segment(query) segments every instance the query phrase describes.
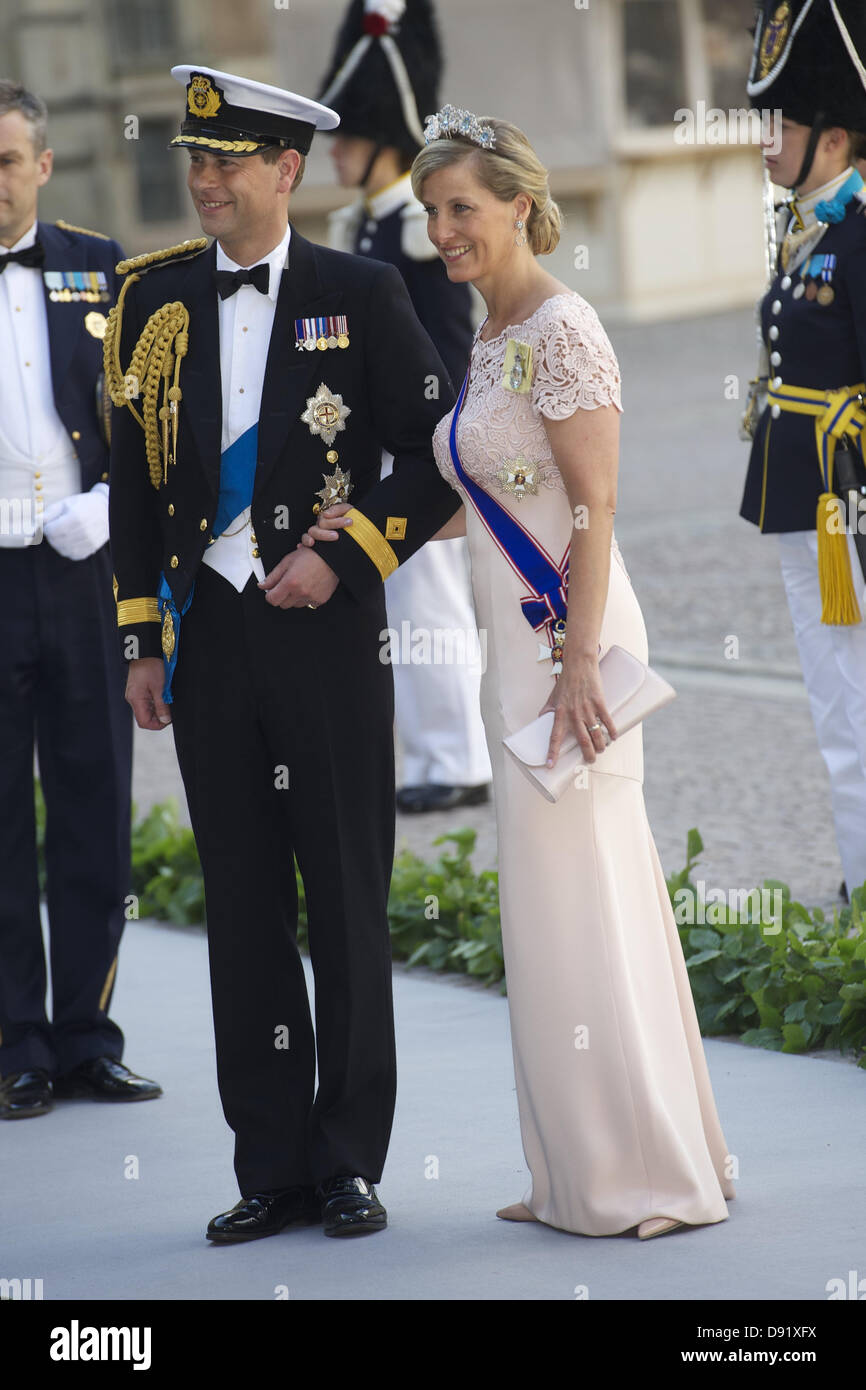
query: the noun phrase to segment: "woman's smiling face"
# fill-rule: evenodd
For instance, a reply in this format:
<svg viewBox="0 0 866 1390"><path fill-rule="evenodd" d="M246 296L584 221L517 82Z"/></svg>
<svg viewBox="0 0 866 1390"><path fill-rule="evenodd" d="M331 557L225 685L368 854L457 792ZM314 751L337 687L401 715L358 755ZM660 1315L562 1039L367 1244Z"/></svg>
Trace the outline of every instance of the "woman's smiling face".
<svg viewBox="0 0 866 1390"><path fill-rule="evenodd" d="M515 251L514 226L516 217L527 217L532 202L525 194L510 202L502 202L480 182L475 173L475 158L471 152L465 158L432 173L425 179L422 191L422 201L428 216L428 236L446 265L449 279L455 282L476 281L499 269Z"/></svg>

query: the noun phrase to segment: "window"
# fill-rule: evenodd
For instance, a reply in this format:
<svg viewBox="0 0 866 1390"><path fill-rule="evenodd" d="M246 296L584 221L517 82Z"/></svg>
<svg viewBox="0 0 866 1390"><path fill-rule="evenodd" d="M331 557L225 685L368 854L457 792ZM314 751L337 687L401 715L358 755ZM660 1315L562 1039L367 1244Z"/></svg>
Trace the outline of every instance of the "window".
<svg viewBox="0 0 866 1390"><path fill-rule="evenodd" d="M178 219L182 214L182 202L178 179L178 154L166 148L178 129L176 121L169 119L142 119L139 128L139 138L132 143L135 153L140 220L144 223L166 222Z"/></svg>
<svg viewBox="0 0 866 1390"><path fill-rule="evenodd" d="M111 0L107 0L108 35L111 54L116 67L131 69L150 60L162 60L176 51L177 35L175 0Z"/></svg>
<svg viewBox="0 0 866 1390"><path fill-rule="evenodd" d="M624 0L625 77L626 123L631 129L670 125L676 110L688 105L680 8L679 0Z"/></svg>
<svg viewBox="0 0 866 1390"><path fill-rule="evenodd" d="M745 90L746 78L749 69L753 40L749 31L754 23L755 11L754 0L702 0L702 24L705 54L709 80L709 99L712 106L725 110L738 109L750 105Z"/></svg>

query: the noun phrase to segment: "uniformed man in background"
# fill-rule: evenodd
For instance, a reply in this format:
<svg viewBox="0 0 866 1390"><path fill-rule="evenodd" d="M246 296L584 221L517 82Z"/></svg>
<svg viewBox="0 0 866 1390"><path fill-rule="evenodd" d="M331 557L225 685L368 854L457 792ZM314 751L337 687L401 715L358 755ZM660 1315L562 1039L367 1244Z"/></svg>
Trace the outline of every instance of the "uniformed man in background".
<svg viewBox="0 0 866 1390"><path fill-rule="evenodd" d="M382 1230L388 1218L376 1192L390 1138L396 1083L388 898L394 843L393 681L380 636L385 625L383 580L453 516L460 501L436 469L431 445L435 424L454 401L453 387L395 268L313 245L288 222L288 209L315 131L338 125L334 111L292 93L213 69L183 65L171 70L185 88L185 118L173 145L189 152L188 187L210 247L202 239L131 261L105 342L113 402L111 544L118 589L117 621L129 669L127 695L141 728L158 730L171 722L204 877L218 1078L225 1116L235 1133L235 1170L242 1200L209 1222L207 1238L224 1243L269 1237L294 1224L322 1221L327 1236L354 1236ZM350 499L352 523L323 557L299 543L320 506ZM303 879L315 989L315 1037L296 931L298 908L294 855ZM395 457L392 475L379 479L383 446Z"/></svg>
<svg viewBox="0 0 866 1390"><path fill-rule="evenodd" d="M123 1034L108 1016L130 883L131 718L123 698L124 667L118 656L108 539L108 449L102 393L102 338L115 291L119 245L102 234L37 220L38 193L52 175L52 151L46 147L46 109L42 100L8 79L0 88L0 732L0 1119L46 1115L57 1096L122 1101L150 1099L162 1094L158 1084L133 1074L122 1064ZM46 1016L46 969L41 928L34 797L34 738L46 811L45 849L53 1006L51 1021Z"/></svg>
<svg viewBox="0 0 866 1390"><path fill-rule="evenodd" d="M753 106L781 116L767 133L764 153L773 183L792 190L779 216L777 271L761 305L764 362L745 422L753 438L740 514L765 532L778 534L784 585L821 752L828 770L836 836L844 874L841 896L866 882L866 585L866 474L862 456L866 370L866 191L855 163L866 139L866 14L861 0L764 0L759 13L747 90Z"/></svg>
<svg viewBox="0 0 866 1390"><path fill-rule="evenodd" d="M438 87L442 66L441 48L431 0L353 0L342 26L319 99L339 113L341 127L331 136L334 165L341 186L361 189L362 196L330 217L331 246L394 264L403 277L418 316L434 342L454 382L459 386L467 368L473 335L470 286L452 282L427 235L427 214L412 192L408 169L422 147L424 117L439 109ZM491 771L480 711L481 650L474 615L465 538L455 538L427 546L387 579L385 590L389 625L398 640L392 644L396 726L402 753L402 786L397 794L397 807L404 812L426 812L487 801ZM459 633L456 662L420 664L409 661L403 634L414 631ZM383 471L387 474L392 462L386 453Z"/></svg>

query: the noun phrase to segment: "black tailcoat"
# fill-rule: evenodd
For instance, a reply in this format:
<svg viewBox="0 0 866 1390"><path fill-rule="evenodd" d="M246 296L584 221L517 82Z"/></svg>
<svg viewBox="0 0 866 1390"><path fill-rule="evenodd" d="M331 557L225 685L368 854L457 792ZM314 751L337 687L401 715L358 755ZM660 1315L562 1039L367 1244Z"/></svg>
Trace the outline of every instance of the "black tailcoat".
<svg viewBox="0 0 866 1390"><path fill-rule="evenodd" d="M150 270L129 290L120 353L124 369L148 314L177 299L190 310L189 352L182 369L178 459L157 491L149 480L142 432L127 409L114 412L111 502L112 551L120 601L154 597L163 571L179 610L196 584L179 632L172 709L174 736L204 874L219 1086L226 1118L236 1134L235 1170L242 1195L346 1173L379 1181L389 1140L396 1084L387 901L394 846L393 684L390 663L381 660L386 617L381 569L347 533L319 550L341 579L332 597L317 609L272 607L251 577L242 593L201 561L217 509L222 413L214 247L186 261ZM260 411L252 520L266 573L295 548L311 522L331 446L354 485L350 500L382 534L390 517L405 520L405 538L389 541L399 561L407 558L455 512L460 500L437 472L432 453L433 428L455 399L445 368L418 320L397 269L316 246L293 231L273 323ZM322 383L352 411L330 447L313 434L301 416ZM295 319L345 315L350 346L310 351L296 348ZM304 885L316 998L315 1038L296 935L295 855ZM139 636L142 657L160 653L159 623L123 624L119 633ZM382 447L395 456L394 474L379 480Z"/></svg>
<svg viewBox="0 0 866 1390"><path fill-rule="evenodd" d="M407 518L405 539L388 541L400 563L414 553L456 510L460 500L438 473L432 458L432 434L438 419L450 409L455 397L446 370L419 322L401 278L395 268L313 245L292 229L288 267L278 296L261 403L252 519L266 573L297 544L314 519L313 508L325 474L334 474L325 445L300 418L322 382L352 411L332 445L343 471L351 471L351 499L383 534L388 516ZM155 597L161 570L181 611L209 539L218 501L222 415L217 298L213 281L216 253L214 245L193 258L149 270L126 296L120 359L124 370L147 317L166 302L181 300L190 312L189 351L179 374L182 392L177 462L157 492L149 481L142 433L128 409L114 410L111 507L112 549L119 601ZM381 575L365 551L342 530L338 543L320 547L324 557L359 604L369 599L384 609ZM349 348L308 351L296 349L295 319L333 315L348 317ZM138 636L140 657L161 655L158 623L124 624L120 634ZM382 447L396 456L393 476L379 482Z"/></svg>

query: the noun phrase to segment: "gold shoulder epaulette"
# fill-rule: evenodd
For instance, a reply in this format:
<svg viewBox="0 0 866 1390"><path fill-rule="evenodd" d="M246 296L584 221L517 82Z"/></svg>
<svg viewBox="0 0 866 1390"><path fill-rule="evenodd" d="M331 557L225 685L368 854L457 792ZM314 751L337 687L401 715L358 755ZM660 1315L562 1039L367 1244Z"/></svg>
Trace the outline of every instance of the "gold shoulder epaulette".
<svg viewBox="0 0 866 1390"><path fill-rule="evenodd" d="M113 239L106 234L69 223L67 221L57 218L55 224L56 226L63 230L74 232L94 237L105 240Z"/></svg>
<svg viewBox="0 0 866 1390"><path fill-rule="evenodd" d="M115 269L118 274L126 274L130 272L140 272L171 259L185 259L197 254L207 247L208 241L206 237L202 237L185 241L172 247L125 259L117 263Z"/></svg>

